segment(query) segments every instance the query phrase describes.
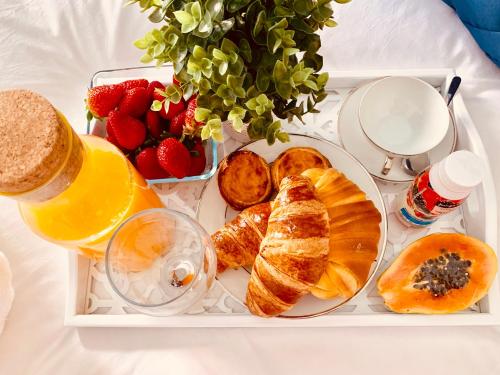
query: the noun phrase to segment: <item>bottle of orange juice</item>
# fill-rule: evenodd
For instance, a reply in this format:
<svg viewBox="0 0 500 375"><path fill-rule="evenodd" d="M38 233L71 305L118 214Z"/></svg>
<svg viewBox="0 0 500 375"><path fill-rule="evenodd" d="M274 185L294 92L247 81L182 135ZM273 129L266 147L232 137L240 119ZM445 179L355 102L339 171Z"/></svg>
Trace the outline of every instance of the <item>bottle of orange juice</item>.
<svg viewBox="0 0 500 375"><path fill-rule="evenodd" d="M24 220L35 233L48 240L68 248L77 249L81 254L98 259L103 257L109 240L117 227L126 219L136 212L149 208L163 207L161 200L148 186L124 155L112 144L101 138L90 136L77 136L64 117L42 96L27 90L0 91L0 193L11 197L19 201L19 209Z"/></svg>

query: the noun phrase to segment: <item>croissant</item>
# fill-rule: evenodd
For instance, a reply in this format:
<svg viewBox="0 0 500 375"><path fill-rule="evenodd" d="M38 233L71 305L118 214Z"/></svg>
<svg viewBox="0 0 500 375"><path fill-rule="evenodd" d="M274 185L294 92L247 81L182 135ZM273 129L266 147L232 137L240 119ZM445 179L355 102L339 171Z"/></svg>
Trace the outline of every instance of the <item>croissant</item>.
<svg viewBox="0 0 500 375"><path fill-rule="evenodd" d="M373 203L360 188L341 173L333 168L325 169L312 168L303 172L302 175L307 176L315 186L317 195L327 208L330 220L330 248L327 268L316 287L312 289L312 294L319 298L327 299L342 295L350 298L366 281L372 265L378 254L378 244L380 237L380 227L381 215Z"/></svg>
<svg viewBox="0 0 500 375"><path fill-rule="evenodd" d="M325 270L329 248L329 224L328 213L325 205L316 198L313 184L307 177L299 176L288 176L281 181L280 190L276 198L271 204L271 211L266 234L261 243L259 252L255 260L247 290L246 303L250 311L254 314L265 317L278 315L288 310L318 282Z"/></svg>
<svg viewBox="0 0 500 375"><path fill-rule="evenodd" d="M228 268L235 268L252 265L256 256L259 251L260 244L266 232L268 220L271 210L271 206L269 202L258 204L244 210L234 219L226 224L211 236L213 242L217 253L217 272L222 272Z"/></svg>

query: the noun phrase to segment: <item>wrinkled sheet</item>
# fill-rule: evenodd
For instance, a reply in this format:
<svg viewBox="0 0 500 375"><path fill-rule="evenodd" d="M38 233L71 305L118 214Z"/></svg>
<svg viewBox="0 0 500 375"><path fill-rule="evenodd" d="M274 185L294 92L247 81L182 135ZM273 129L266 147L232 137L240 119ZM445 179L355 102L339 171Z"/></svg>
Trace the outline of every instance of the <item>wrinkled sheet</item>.
<svg viewBox="0 0 500 375"><path fill-rule="evenodd" d="M67 279L67 260L65 252L38 239L23 226L14 202L0 198L0 248L11 263L16 297L0 341L0 375L29 374L104 374L108 375L135 374L309 374L318 373L341 374L435 374L442 373L465 374L500 374L500 327L410 328L278 329L78 329L63 326L64 308ZM23 87L41 92L65 113L75 128L84 131L85 120L83 97L91 74L97 70L139 65L140 52L131 45L133 41L144 34L151 26L137 8L124 8L119 0L64 1L60 0L0 0L0 88ZM346 70L365 69L455 67L463 79L462 93L488 152L500 197L500 131L500 70L489 61L451 9L439 0L354 0L348 5L335 5L339 27L324 32L322 52L325 56L325 68Z"/></svg>

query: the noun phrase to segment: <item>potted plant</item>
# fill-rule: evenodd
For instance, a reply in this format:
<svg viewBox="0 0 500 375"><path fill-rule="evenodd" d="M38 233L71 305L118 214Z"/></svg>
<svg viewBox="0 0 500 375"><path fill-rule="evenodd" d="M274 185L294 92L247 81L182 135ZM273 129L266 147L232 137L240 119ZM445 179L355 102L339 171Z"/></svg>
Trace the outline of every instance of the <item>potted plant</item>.
<svg viewBox="0 0 500 375"><path fill-rule="evenodd" d="M133 44L146 52L141 59L144 64L156 60L157 65L172 62L178 84L168 86L164 93L165 106L197 94L196 122L203 123L201 134L203 139L211 138L222 141L222 123L228 120L236 131L241 131L245 123L250 139L266 138L270 145L277 139L283 142L288 141L288 135L282 131L280 119L292 120L294 116L302 121L303 114L318 112L315 106L327 96L324 88L328 79L328 73L320 73L324 60L318 53L321 43L317 30L336 25L330 0L199 0L188 2L177 0L130 0L128 4L138 3L143 11L150 11L149 20L163 25L152 30ZM163 103L157 101L152 104L152 110L160 110ZM334 0L339 3L345 3L350 0Z"/></svg>

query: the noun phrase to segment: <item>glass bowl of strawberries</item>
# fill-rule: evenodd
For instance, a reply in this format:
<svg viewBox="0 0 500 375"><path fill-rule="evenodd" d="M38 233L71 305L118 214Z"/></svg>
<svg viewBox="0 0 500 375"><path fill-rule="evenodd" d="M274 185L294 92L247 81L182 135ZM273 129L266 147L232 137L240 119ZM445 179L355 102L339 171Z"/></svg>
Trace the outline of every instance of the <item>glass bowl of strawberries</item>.
<svg viewBox="0 0 500 375"><path fill-rule="evenodd" d="M184 96L177 103L167 100L166 89L172 85L178 85L174 77L173 66L166 65L161 67L141 67L98 71L92 77L86 99L87 109L87 133L105 138L121 149L149 184L171 183L189 181L205 180L213 176L217 168L217 144L211 139L202 142L200 135L202 124L193 119L196 106L196 95Z"/></svg>

